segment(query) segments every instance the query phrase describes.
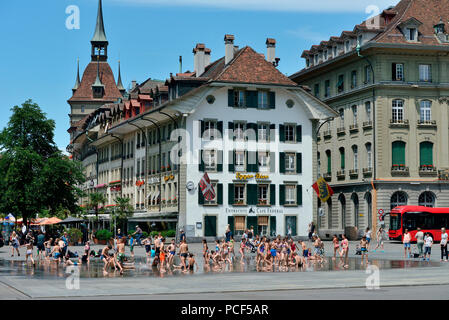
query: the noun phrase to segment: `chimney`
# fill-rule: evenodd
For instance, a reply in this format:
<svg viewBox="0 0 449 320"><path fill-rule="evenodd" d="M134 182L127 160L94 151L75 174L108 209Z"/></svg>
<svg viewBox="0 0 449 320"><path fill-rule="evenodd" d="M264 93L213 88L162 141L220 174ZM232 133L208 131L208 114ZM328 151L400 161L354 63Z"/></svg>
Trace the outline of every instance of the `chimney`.
<svg viewBox="0 0 449 320"><path fill-rule="evenodd" d="M210 64L211 58L211 49L207 48L205 50L205 67L206 67Z"/></svg>
<svg viewBox="0 0 449 320"><path fill-rule="evenodd" d="M234 35L230 35L226 34L224 38L225 44L225 65L226 65L233 59L234 55Z"/></svg>
<svg viewBox="0 0 449 320"><path fill-rule="evenodd" d="M134 89L135 88L137 84L136 80L132 80L132 85L131 89Z"/></svg>
<svg viewBox="0 0 449 320"><path fill-rule="evenodd" d="M197 46L193 49L194 57L194 72L196 73L196 77L199 77L203 72L204 74L205 66L205 45L200 43L196 45Z"/></svg>
<svg viewBox="0 0 449 320"><path fill-rule="evenodd" d="M267 53L266 60L271 63L274 63L275 61L275 52L276 40L271 38L267 38L266 41L267 49Z"/></svg>

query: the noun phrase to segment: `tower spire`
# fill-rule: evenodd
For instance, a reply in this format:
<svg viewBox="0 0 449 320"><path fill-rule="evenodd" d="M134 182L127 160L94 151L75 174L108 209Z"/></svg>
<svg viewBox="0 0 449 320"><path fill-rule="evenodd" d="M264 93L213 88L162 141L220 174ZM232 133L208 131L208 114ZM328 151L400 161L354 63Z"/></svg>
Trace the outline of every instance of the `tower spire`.
<svg viewBox="0 0 449 320"><path fill-rule="evenodd" d="M122 95L124 94L126 90L125 89L123 86L121 78L120 59L118 62L118 74L117 87L119 91L120 91Z"/></svg>
<svg viewBox="0 0 449 320"><path fill-rule="evenodd" d="M94 35L91 41L92 49L92 60L93 62L98 55L101 61L107 61L107 50L108 42L106 36L104 25L103 16L102 4L102 0L99 0L98 4L98 8L96 24L95 31Z"/></svg>
<svg viewBox="0 0 449 320"><path fill-rule="evenodd" d="M77 60L77 73L76 82L74 88L72 89L74 93L79 87L80 85L79 65L79 57Z"/></svg>

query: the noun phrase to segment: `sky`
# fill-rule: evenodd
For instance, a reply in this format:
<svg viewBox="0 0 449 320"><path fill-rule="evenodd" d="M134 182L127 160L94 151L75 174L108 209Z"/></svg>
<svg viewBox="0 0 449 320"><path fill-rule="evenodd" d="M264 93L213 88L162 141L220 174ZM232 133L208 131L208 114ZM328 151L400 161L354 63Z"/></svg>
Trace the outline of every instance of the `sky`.
<svg viewBox="0 0 449 320"><path fill-rule="evenodd" d="M224 54L224 34L231 34L235 36L234 44L241 47L248 45L257 51L266 54L265 38L276 38L276 56L280 58L279 70L289 76L304 67L304 61L300 58L302 51L332 36L339 36L343 30L353 30L354 26L391 5L397 4L398 0L317 0L313 2L309 0L103 0L103 11L106 34L109 42L108 59L116 78L120 59L123 84L128 89L133 79L140 83L149 78L166 80L170 73L179 73L179 56L183 56L183 71L193 70L193 49L197 43L203 43L212 50L211 61L221 58ZM94 32L97 12L98 0L26 0L18 1L0 0L0 85L1 103L0 129L7 125L13 107L31 99L38 104L47 115L56 122L55 142L63 152L69 142L68 128L70 108L67 101L71 96L76 77L76 64L79 57L81 75L90 60L90 41ZM79 9L79 25L71 18ZM68 21L76 28L67 28Z"/></svg>

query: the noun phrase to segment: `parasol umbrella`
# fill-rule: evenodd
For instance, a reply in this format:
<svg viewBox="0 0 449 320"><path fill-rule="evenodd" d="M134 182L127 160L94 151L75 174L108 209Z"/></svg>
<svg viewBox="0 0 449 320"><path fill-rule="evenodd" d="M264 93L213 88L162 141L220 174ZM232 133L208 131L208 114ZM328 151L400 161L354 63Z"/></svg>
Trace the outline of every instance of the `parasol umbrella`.
<svg viewBox="0 0 449 320"><path fill-rule="evenodd" d="M51 217L53 218L48 218L48 219L40 223L40 225L51 225L56 224L62 221L62 220L56 217Z"/></svg>
<svg viewBox="0 0 449 320"><path fill-rule="evenodd" d="M79 218L71 217L69 215L69 217L59 222L59 224L64 224L77 223L85 221L85 220Z"/></svg>

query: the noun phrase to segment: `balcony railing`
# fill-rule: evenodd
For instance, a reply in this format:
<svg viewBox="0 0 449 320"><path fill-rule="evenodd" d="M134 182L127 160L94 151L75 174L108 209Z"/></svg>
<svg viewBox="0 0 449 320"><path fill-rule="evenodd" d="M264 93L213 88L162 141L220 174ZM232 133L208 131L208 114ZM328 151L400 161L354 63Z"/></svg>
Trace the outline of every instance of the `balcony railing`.
<svg viewBox="0 0 449 320"><path fill-rule="evenodd" d="M365 121L367 122L363 122L363 129L371 129L373 125L373 122L371 121Z"/></svg>
<svg viewBox="0 0 449 320"><path fill-rule="evenodd" d="M437 126L436 121L437 120L419 120L417 121L418 127L435 127Z"/></svg>
<svg viewBox="0 0 449 320"><path fill-rule="evenodd" d="M345 127L339 127L341 128L337 128L337 134L340 135L346 134L345 133Z"/></svg>
<svg viewBox="0 0 449 320"><path fill-rule="evenodd" d="M436 167L432 165L421 165L419 168L419 174L422 176L437 176L438 172Z"/></svg>
<svg viewBox="0 0 449 320"><path fill-rule="evenodd" d="M341 171L337 171L337 178L340 179L344 179L346 174L345 175L345 170L339 170Z"/></svg>
<svg viewBox="0 0 449 320"><path fill-rule="evenodd" d="M352 178L357 178L359 174L359 170L357 169L351 169L353 170L349 170L349 176Z"/></svg>
<svg viewBox="0 0 449 320"><path fill-rule="evenodd" d="M350 125L349 130L351 132L355 132L359 131L358 124L352 124L354 125Z"/></svg>
<svg viewBox="0 0 449 320"><path fill-rule="evenodd" d="M393 127L409 127L409 120L405 119L399 120L401 119L390 119L390 126Z"/></svg>
<svg viewBox="0 0 449 320"><path fill-rule="evenodd" d="M449 181L449 170L447 169L443 170L438 170L438 179L440 180Z"/></svg>
<svg viewBox="0 0 449 320"><path fill-rule="evenodd" d="M329 171L329 173L325 173L323 174L323 178L327 181L331 181L332 177L332 175Z"/></svg>
<svg viewBox="0 0 449 320"><path fill-rule="evenodd" d="M331 138L332 135L330 130L326 130L328 131L324 131L323 134L324 138Z"/></svg>
<svg viewBox="0 0 449 320"><path fill-rule="evenodd" d="M391 169L391 174L397 176L408 176L409 174L409 167L408 167L404 165L393 165Z"/></svg>
<svg viewBox="0 0 449 320"><path fill-rule="evenodd" d="M369 168L363 168L362 171L364 176L371 176L373 172L373 168L371 167L367 167Z"/></svg>

